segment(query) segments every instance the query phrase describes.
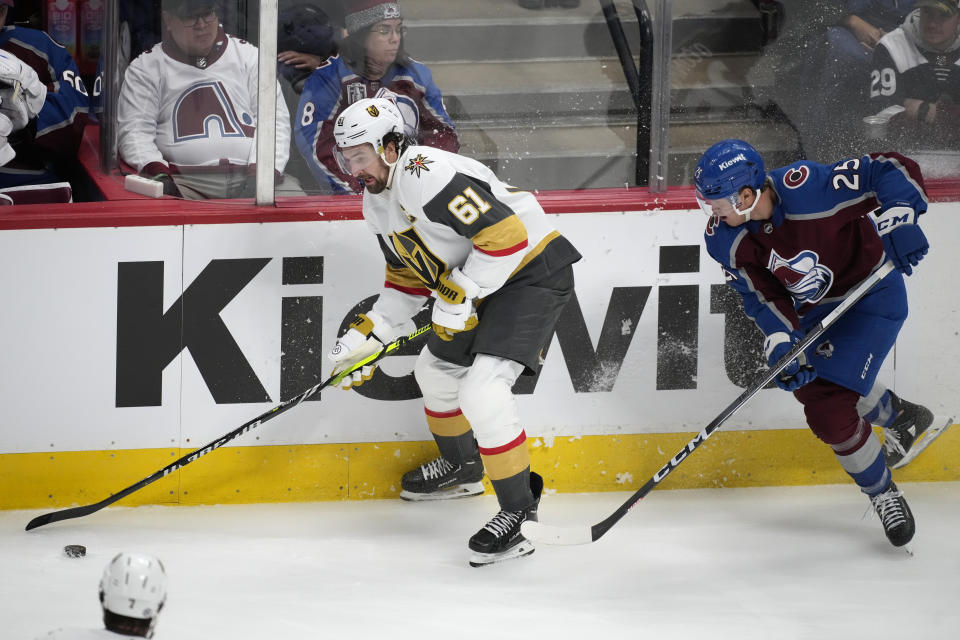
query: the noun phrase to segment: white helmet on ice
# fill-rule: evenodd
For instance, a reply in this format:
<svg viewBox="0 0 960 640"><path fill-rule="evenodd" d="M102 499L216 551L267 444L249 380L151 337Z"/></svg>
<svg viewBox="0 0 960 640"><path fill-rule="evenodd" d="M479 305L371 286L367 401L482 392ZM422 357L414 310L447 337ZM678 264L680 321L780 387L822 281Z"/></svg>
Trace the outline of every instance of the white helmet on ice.
<svg viewBox="0 0 960 640"><path fill-rule="evenodd" d="M334 129L334 136L337 146L334 154L344 173L352 173L349 165L340 150L346 148L368 143L372 145L374 152L389 165L383 156L386 144L392 138L400 151L399 147L404 135L404 121L400 111L394 102L386 98L364 98L347 107L338 117Z"/></svg>
<svg viewBox="0 0 960 640"><path fill-rule="evenodd" d="M162 609L167 595L167 577L162 563L155 557L138 553L121 552L115 556L105 569L100 584L100 597L102 605L105 610L117 615L132 618L154 620Z"/></svg>

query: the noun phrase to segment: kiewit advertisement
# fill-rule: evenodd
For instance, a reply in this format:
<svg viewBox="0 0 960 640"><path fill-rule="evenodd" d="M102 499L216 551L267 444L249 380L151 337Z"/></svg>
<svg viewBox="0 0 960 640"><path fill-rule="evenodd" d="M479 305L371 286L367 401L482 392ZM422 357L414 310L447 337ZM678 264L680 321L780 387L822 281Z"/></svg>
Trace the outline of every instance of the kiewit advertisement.
<svg viewBox="0 0 960 640"><path fill-rule="evenodd" d="M95 452L121 458L126 450L162 450L161 465L136 467L130 482L229 431L326 378L332 368L325 355L356 312L368 308L383 284L383 256L363 221L338 221L5 231L0 236L0 268L4 274L5 312L0 319L3 360L0 369L6 427L0 431L0 457L12 464L16 454ZM699 432L764 371L760 336L701 243L705 219L699 212L562 213L549 218L585 256L575 267L576 295L566 307L538 377L522 377L516 386L524 427L535 449L602 437L613 450L644 446L651 465L659 467L688 434ZM420 341L383 360L373 380L354 390L329 389L230 443L230 448L336 446L340 457L348 460L350 445L380 446L389 464L418 455L383 443L416 443L424 452L429 440L412 368ZM955 415L954 364L960 356L960 300L955 296L951 258L960 241L954 204L933 205L922 221L933 248L907 284L912 313L881 372L880 381L940 413ZM756 434L797 431L812 450L819 445L806 430L801 407L787 392L764 389L721 429ZM628 488L635 479L613 481L640 472L624 463L609 473L610 488ZM583 445L581 465L596 465L592 446ZM217 452L187 467L214 466ZM421 325L430 321L426 309L416 319ZM573 482L569 491L594 487ZM123 488L123 480L113 480L112 490Z"/></svg>

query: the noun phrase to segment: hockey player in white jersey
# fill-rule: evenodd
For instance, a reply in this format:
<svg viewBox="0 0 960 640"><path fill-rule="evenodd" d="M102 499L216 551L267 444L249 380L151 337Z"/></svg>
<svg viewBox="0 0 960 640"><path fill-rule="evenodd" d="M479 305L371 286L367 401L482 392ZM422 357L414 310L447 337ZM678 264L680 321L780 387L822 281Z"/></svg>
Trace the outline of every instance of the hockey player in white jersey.
<svg viewBox="0 0 960 640"><path fill-rule="evenodd" d="M402 497L411 500L443 499L481 493L484 470L491 480L501 511L470 539L471 565L478 566L533 553L533 545L520 534L520 523L535 518L544 480L531 470L526 438L511 389L520 374L537 372L559 315L574 289L572 264L582 257L567 239L553 228L533 195L502 183L487 167L472 159L431 147L409 145L403 135L404 121L395 104L385 97L358 100L338 117L334 132L341 169L364 183L363 215L380 242L386 261L386 282L370 313L360 315L328 354L340 371L410 330L411 319L431 296L435 298L432 311L433 332L417 361L414 372L423 395L427 422L441 456L402 476ZM373 373L367 368L346 379L348 384L360 384Z"/></svg>
<svg viewBox="0 0 960 640"><path fill-rule="evenodd" d="M103 611L104 629L61 628L42 636L37 640L121 640L125 638L152 638L159 613L165 604L167 593L167 577L162 563L155 557L138 553L121 552L114 557L104 570L99 587L99 597Z"/></svg>
<svg viewBox="0 0 960 640"><path fill-rule="evenodd" d="M258 50L253 45L225 33L220 25L214 0L163 0L163 41L136 58L126 70L118 107L118 145L121 158L143 176L163 182L165 194L194 198L252 197L255 192L256 137L258 133ZM290 131L289 113L277 84L275 170L282 173L289 157ZM283 192L302 193L293 177L283 176L278 186Z"/></svg>

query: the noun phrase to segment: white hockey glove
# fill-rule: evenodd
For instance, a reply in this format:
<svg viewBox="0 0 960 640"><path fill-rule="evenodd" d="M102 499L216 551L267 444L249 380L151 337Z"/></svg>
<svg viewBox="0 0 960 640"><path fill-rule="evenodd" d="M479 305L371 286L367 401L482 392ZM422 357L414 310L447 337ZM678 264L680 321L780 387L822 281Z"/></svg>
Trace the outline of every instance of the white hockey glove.
<svg viewBox="0 0 960 640"><path fill-rule="evenodd" d="M339 338L327 357L336 365L330 375L334 375L351 367L362 360L379 352L385 346L382 342L371 335L375 325L375 320L365 314L359 314L348 330ZM364 366L343 378L340 382L341 388L346 389L361 385L372 377L377 364L373 364Z"/></svg>
<svg viewBox="0 0 960 640"><path fill-rule="evenodd" d="M4 166L14 158L16 154L13 148L8 142L7 138L13 131L13 127L9 118L0 112L0 166Z"/></svg>
<svg viewBox="0 0 960 640"><path fill-rule="evenodd" d="M459 268L455 268L440 275L435 289L437 296L432 312L432 321L434 333L442 340L451 341L456 333L473 330L478 325L478 318L475 309L475 300L480 292L480 287L472 280L463 274Z"/></svg>
<svg viewBox="0 0 960 640"><path fill-rule="evenodd" d="M36 117L42 108L45 100L47 90L45 85L41 83L34 69L6 51L0 51L0 112L8 117L12 121L14 131L18 131L26 126L30 119Z"/></svg>

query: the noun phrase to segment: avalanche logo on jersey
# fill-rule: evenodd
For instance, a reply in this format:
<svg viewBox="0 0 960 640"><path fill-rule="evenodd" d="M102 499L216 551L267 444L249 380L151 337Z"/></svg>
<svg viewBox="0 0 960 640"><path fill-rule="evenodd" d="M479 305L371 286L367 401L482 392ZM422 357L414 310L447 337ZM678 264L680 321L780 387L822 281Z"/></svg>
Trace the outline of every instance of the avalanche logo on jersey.
<svg viewBox="0 0 960 640"><path fill-rule="evenodd" d="M428 159L421 154L417 154L415 158L410 159L408 163L404 168L405 171L408 171L414 174L419 178L421 175L421 171L425 171L429 172L430 170L427 166L428 164L432 164L434 161Z"/></svg>
<svg viewBox="0 0 960 640"><path fill-rule="evenodd" d="M809 250L802 251L792 258L784 258L771 249L770 256L767 267L792 295L795 300L801 303L815 303L822 299L833 283L834 275L831 269L819 263L819 257L816 252Z"/></svg>
<svg viewBox="0 0 960 640"><path fill-rule="evenodd" d="M220 136L225 138L238 137L253 138L256 128L249 113L238 114L222 83L218 81L209 81L193 85L183 92L173 107L173 132L174 142L210 137L212 124L219 124Z"/></svg>
<svg viewBox="0 0 960 640"><path fill-rule="evenodd" d="M806 182L810 175L810 169L805 165L801 165L794 168L784 174L782 179L784 186L790 189L795 189L800 187Z"/></svg>

